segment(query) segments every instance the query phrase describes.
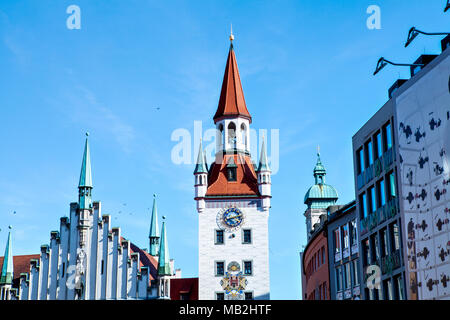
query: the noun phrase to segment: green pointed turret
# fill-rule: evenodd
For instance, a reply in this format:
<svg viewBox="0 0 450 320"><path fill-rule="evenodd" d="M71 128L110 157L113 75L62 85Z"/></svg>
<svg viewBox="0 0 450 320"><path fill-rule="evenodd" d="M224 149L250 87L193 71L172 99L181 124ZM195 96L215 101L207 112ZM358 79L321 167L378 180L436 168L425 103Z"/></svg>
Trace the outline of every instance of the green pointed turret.
<svg viewBox="0 0 450 320"><path fill-rule="evenodd" d="M261 149L260 160L259 165L257 170L258 172L265 171L270 171L270 169L268 163L267 153L265 144L265 140L263 136L263 139Z"/></svg>
<svg viewBox="0 0 450 320"><path fill-rule="evenodd" d="M163 220L162 227L159 252L158 267L158 276L172 275L170 266L170 262L169 251L166 232L165 221L164 222L165 218L163 215Z"/></svg>
<svg viewBox="0 0 450 320"><path fill-rule="evenodd" d="M0 285L8 284L12 284L13 276L13 271L14 267L13 264L12 247L11 236L11 230L9 233L4 256L3 265L1 271L0 281ZM11 229L11 225L9 228Z"/></svg>
<svg viewBox="0 0 450 320"><path fill-rule="evenodd" d="M326 171L322 163L321 162L320 155L319 151L317 154L317 162L313 172L315 178L316 184L323 184L325 183L325 179Z"/></svg>
<svg viewBox="0 0 450 320"><path fill-rule="evenodd" d="M158 224L157 211L156 199L156 195L154 194L152 213L151 220L149 236L150 242L150 247L149 251L150 255L155 256L157 256L159 252L159 243L160 237Z"/></svg>
<svg viewBox="0 0 450 320"><path fill-rule="evenodd" d="M92 204L91 191L93 187L92 182L91 165L90 156L90 152L88 138L89 133L86 133L86 138L81 170L79 182L79 209L89 209Z"/></svg>
<svg viewBox="0 0 450 320"><path fill-rule="evenodd" d="M203 151L202 142L201 138L200 140L200 144L199 149L198 156L195 169L193 174L208 173L206 162L206 157Z"/></svg>
<svg viewBox="0 0 450 320"><path fill-rule="evenodd" d="M318 149L317 156L317 161L313 171L313 174L315 178L315 184L306 193L304 198L304 202L309 208L314 209L325 209L329 206L334 205L338 199L338 194L335 188L325 183L325 178L326 172L325 168L322 163L320 157L320 153Z"/></svg>

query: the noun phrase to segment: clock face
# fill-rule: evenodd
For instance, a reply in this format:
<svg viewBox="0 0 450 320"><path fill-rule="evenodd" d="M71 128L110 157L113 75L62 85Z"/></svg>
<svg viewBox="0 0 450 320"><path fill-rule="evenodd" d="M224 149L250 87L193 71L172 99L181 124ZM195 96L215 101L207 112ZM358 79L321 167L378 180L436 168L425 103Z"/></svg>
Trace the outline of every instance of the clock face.
<svg viewBox="0 0 450 320"><path fill-rule="evenodd" d="M234 231L238 229L243 224L244 220L244 215L243 213L240 209L233 207L222 210L218 215L217 218L217 222L219 226L220 227L228 231Z"/></svg>

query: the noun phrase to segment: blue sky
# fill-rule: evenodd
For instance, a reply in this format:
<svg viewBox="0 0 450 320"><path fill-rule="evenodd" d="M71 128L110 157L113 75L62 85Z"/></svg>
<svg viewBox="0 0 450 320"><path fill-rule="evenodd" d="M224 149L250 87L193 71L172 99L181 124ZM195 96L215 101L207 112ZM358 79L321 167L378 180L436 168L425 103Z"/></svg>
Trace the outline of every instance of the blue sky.
<svg viewBox="0 0 450 320"><path fill-rule="evenodd" d="M271 298L276 299L299 299L301 291L299 252L306 241L303 197L313 182L312 172L316 159L316 146L320 144L322 161L327 170L327 182L338 190L341 205L354 199L353 163L351 145L352 136L387 101L387 90L396 79L409 77L408 69L389 66L375 77L371 75L380 56L396 62L412 63L421 53L440 53L440 37L419 36L407 50L403 46L410 26L426 31L449 31L449 13L443 13L444 0L353 1L344 0L300 1L175 1L111 0L107 1L77 0L1 0L0 5L0 151L0 251L5 249L8 225L13 225L14 254L38 253L40 244L48 243L50 231L59 229L59 218L69 214L69 203L77 200L77 186L81 164L85 132L89 130L95 200L102 200L103 214L112 214L113 225L122 227L122 235L142 247L148 247L148 235L153 192L157 194L159 213L167 216L167 231L171 255L185 277L197 276L197 217L193 185L193 165L174 165L171 160L171 151L175 144L170 138L174 129L185 128L192 133L195 120L202 121L204 130L213 126L212 118L216 109L229 45L228 37L231 22L235 36L235 49L247 106L253 118L252 129L280 129L279 171L272 179L273 198L270 220L270 260ZM81 7L81 30L66 29L66 8L73 3ZM366 8L373 3L381 8L381 30L368 30Z"/></svg>

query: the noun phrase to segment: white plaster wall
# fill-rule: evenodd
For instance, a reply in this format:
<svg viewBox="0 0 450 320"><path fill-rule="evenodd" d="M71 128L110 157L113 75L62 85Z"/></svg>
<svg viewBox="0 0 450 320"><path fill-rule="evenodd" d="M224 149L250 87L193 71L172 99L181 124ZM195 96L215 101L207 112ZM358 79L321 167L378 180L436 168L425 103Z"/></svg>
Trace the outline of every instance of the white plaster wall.
<svg viewBox="0 0 450 320"><path fill-rule="evenodd" d="M243 270L243 260L249 260L253 261L253 276L247 276L248 284L245 291L253 291L253 295L255 299L269 299L270 285L269 272L268 229L268 211L260 211L257 207L251 208L240 208L246 217L243 226L238 230L234 232L236 238L230 238L231 233L225 232L224 245L215 245L215 230L218 229L216 219L218 212L222 209L214 208L206 208L203 212L199 214L199 299L204 300L211 300L215 299L215 292L223 292L220 282L222 277L215 277L215 261L225 261L225 271L229 262L236 261L241 265L241 270ZM252 229L252 244L242 244L242 229Z"/></svg>

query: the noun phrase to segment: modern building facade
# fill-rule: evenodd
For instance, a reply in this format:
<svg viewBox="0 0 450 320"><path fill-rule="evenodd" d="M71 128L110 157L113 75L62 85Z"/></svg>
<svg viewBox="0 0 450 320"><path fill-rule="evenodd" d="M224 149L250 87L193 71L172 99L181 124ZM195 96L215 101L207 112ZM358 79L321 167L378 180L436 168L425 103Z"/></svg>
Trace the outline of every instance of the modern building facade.
<svg viewBox="0 0 450 320"><path fill-rule="evenodd" d="M363 296L364 299L450 299L450 293L447 284L450 278L450 242L448 224L450 198L446 195L449 178L449 161L447 153L449 149L450 117L449 77L450 71L449 36L442 40L442 53L438 55L421 55L410 68L411 78L397 80L389 90L389 101L353 136L353 144L357 213L361 243L360 247Z"/></svg>
<svg viewBox="0 0 450 320"><path fill-rule="evenodd" d="M394 299L405 299L405 286L404 259L402 251L401 220L398 193L398 166L399 158L396 152L396 125L393 100L391 99L353 136L353 148L355 176L355 184L357 217L359 229L361 267L360 271L363 280L361 286L363 299L371 300Z"/></svg>
<svg viewBox="0 0 450 320"><path fill-rule="evenodd" d="M330 282L330 300L360 300L361 296L360 291L361 282L359 260L359 243L356 213L356 202L353 201L345 205L331 206L327 209L329 210L327 225L328 253L329 261L328 265L330 272L329 276Z"/></svg>
<svg viewBox="0 0 450 320"><path fill-rule="evenodd" d="M398 172L402 230L406 268L407 298L412 299L427 300L431 299L450 300L450 230L449 226L450 216L450 161L449 157L450 151L450 35L442 40L442 53L438 55L422 55L416 61L424 66L411 68L411 78L394 93L392 98L395 102L395 113L397 124L397 152L399 156Z"/></svg>
<svg viewBox="0 0 450 320"><path fill-rule="evenodd" d="M195 197L199 219L199 300L216 300L270 299L269 253L269 241L268 222L271 197L271 175L264 140L258 167L253 164L250 152L250 125L253 119L247 109L241 84L234 49L231 42L218 107L213 119L217 129L215 162L208 167L201 142L195 172ZM229 38L233 42L233 35Z"/></svg>

